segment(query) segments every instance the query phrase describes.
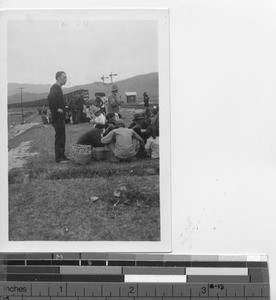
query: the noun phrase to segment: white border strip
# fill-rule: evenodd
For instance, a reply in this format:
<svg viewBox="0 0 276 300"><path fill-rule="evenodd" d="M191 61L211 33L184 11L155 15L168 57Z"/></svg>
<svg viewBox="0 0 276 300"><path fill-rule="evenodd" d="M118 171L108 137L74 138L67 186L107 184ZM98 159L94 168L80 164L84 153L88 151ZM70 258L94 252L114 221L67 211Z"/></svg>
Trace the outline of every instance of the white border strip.
<svg viewBox="0 0 276 300"><path fill-rule="evenodd" d="M125 282L144 282L157 283L155 282L162 283L167 283L171 282L176 283L186 283L187 277L184 275L125 275Z"/></svg>

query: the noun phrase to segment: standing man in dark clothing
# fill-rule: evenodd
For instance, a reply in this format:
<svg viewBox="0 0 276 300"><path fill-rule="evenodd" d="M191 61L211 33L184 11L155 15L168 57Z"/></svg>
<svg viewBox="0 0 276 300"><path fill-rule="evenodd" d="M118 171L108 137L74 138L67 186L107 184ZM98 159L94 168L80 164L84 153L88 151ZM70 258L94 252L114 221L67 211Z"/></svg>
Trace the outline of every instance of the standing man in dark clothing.
<svg viewBox="0 0 276 300"><path fill-rule="evenodd" d="M143 94L144 101L144 105L146 108L149 107L149 97L147 93L145 91Z"/></svg>
<svg viewBox="0 0 276 300"><path fill-rule="evenodd" d="M77 113L76 104L76 99L75 97L71 99L69 103L69 108L71 113L73 124L76 124L76 117Z"/></svg>
<svg viewBox="0 0 276 300"><path fill-rule="evenodd" d="M62 71L56 72L56 83L51 87L50 92L48 96L49 108L52 114L52 124L55 130L55 158L57 163L67 163L67 159L65 155L65 143L66 139L65 126L65 104L61 87L61 86L66 84L67 78L66 73Z"/></svg>
<svg viewBox="0 0 276 300"><path fill-rule="evenodd" d="M85 102L83 97L83 93L80 93L77 97L76 102L76 106L77 112L76 119L77 123L83 123L84 121L84 108Z"/></svg>

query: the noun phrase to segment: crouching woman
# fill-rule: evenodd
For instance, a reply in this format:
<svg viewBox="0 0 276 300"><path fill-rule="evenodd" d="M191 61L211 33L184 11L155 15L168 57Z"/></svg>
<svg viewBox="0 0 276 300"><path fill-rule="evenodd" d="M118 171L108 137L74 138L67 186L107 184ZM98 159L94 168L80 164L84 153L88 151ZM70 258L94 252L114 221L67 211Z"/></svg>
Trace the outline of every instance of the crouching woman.
<svg viewBox="0 0 276 300"><path fill-rule="evenodd" d="M101 143L105 144L111 153L111 161L116 162L127 160L130 160L135 157L140 147L140 146L144 146L144 141L135 131L131 129L125 128L123 120L121 120L117 125L121 126L111 131L105 136L101 139Z"/></svg>

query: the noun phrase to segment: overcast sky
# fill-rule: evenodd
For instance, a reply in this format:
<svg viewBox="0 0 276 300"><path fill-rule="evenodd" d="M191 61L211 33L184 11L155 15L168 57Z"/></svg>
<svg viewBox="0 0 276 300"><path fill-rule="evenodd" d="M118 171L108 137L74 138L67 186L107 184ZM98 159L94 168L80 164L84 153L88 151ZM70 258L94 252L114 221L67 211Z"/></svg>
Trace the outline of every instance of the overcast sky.
<svg viewBox="0 0 276 300"><path fill-rule="evenodd" d="M66 87L100 81L102 75L108 76L112 72L119 75L113 78L117 81L137 75L158 71L158 50L157 21L143 20L85 21L87 20L69 21L43 20L9 20L8 25L8 82L42 84L53 84L56 71L62 70L66 72L68 79Z"/></svg>

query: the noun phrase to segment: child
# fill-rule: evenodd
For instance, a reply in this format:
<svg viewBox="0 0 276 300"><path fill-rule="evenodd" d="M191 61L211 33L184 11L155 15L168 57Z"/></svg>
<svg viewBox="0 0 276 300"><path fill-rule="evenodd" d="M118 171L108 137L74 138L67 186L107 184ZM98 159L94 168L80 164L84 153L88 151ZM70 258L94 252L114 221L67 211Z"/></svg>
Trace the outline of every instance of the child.
<svg viewBox="0 0 276 300"><path fill-rule="evenodd" d="M147 126L146 132L149 137L147 140L145 147L146 150L153 159L159 158L159 138L160 137L156 136L156 131L155 133L154 127L150 126L148 128Z"/></svg>

